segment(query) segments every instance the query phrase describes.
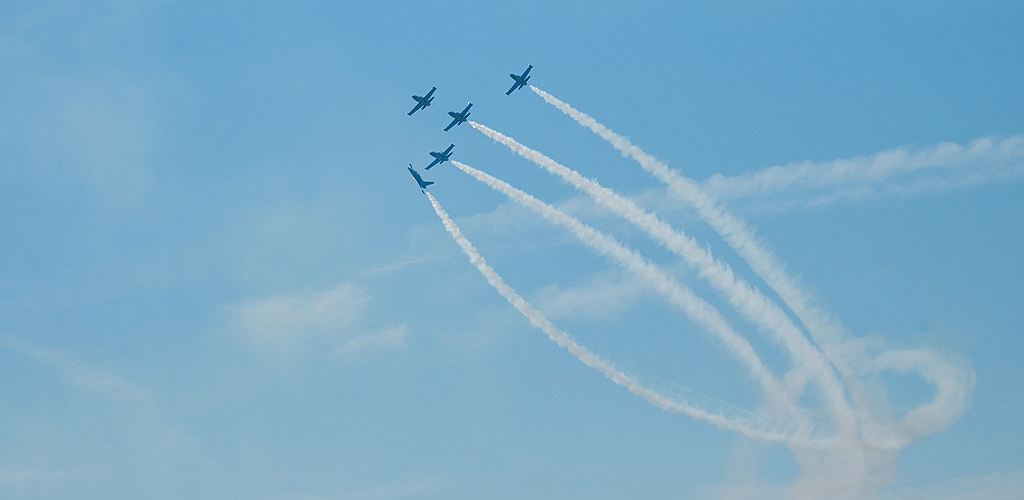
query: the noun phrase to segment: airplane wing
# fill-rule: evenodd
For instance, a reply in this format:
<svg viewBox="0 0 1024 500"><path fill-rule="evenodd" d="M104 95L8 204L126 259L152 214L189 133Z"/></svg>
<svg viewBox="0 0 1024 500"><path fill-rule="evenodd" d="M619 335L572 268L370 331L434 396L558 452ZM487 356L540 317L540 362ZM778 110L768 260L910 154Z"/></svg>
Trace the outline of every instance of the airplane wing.
<svg viewBox="0 0 1024 500"><path fill-rule="evenodd" d="M431 163L431 164L424 168L428 170L434 166L442 162L442 161L440 157L435 157L435 158Z"/></svg>
<svg viewBox="0 0 1024 500"><path fill-rule="evenodd" d="M417 102L416 106L409 112L406 114L410 116L414 113L420 109L424 107L422 103L418 102Z"/></svg>
<svg viewBox="0 0 1024 500"><path fill-rule="evenodd" d="M504 94L509 95L513 92L513 91L519 88L519 83L517 82L515 82L511 88Z"/></svg>
<svg viewBox="0 0 1024 500"><path fill-rule="evenodd" d="M456 118L452 120L452 121L448 126L444 128L444 131L448 131L451 127L455 126L460 120L457 118Z"/></svg>
<svg viewBox="0 0 1024 500"><path fill-rule="evenodd" d="M432 87L432 88L423 98L429 100L432 95L436 89L436 87Z"/></svg>
<svg viewBox="0 0 1024 500"><path fill-rule="evenodd" d="M526 79L529 73L532 69L532 65L528 65L528 67L521 76L521 78Z"/></svg>

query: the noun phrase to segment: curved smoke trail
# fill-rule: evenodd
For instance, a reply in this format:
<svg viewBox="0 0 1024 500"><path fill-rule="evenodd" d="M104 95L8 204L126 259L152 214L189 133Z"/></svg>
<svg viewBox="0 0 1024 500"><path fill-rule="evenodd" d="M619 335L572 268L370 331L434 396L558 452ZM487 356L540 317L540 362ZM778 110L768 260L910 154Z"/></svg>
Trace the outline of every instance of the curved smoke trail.
<svg viewBox="0 0 1024 500"><path fill-rule="evenodd" d="M896 425L878 426L877 422L888 418L889 408L879 408L859 378L866 369L878 369L860 357L846 330L836 318L814 303L809 292L785 272L785 266L755 237L753 232L742 220L728 212L715 197L701 188L698 184L632 144L627 138L613 132L593 118L535 87L529 86L536 94L608 142L623 155L633 158L646 171L665 184L673 195L695 207L699 214L750 266L799 318L823 353L839 372L857 410L864 445L882 449L901 449L925 435L940 431L952 423L966 410L973 387L973 374L970 369L935 354L920 356L920 351L891 351L880 356L891 366L907 367L938 388L934 401L908 413ZM858 446L862 443L851 442L849 446Z"/></svg>
<svg viewBox="0 0 1024 500"><path fill-rule="evenodd" d="M613 238L602 233L571 216L494 177L454 160L455 166L525 207L529 208L550 221L569 229L582 242L600 254L610 258L626 269L639 276L676 306L680 307L690 317L716 335L724 344L746 367L754 381L760 385L777 417L794 422L804 436L811 431L805 415L797 407L791 395L779 382L764 365L748 341L734 331L718 310L680 283L666 274L657 266Z"/></svg>
<svg viewBox="0 0 1024 500"><path fill-rule="evenodd" d="M820 448L822 443L817 443L788 434L758 429L740 419L728 417L697 408L685 402L676 401L650 389L644 387L632 378L615 368L609 363L580 345L570 336L556 327L535 309L512 288L491 268L434 197L427 191L428 197L435 211L446 229L459 245L470 261L485 278L490 285L537 328L541 330L556 344L566 349L584 364L601 372L608 378L663 410L687 416L696 420L707 422L721 429L734 432L755 439L773 442L796 443L806 446Z"/></svg>
<svg viewBox="0 0 1024 500"><path fill-rule="evenodd" d="M776 304L736 275L729 266L715 258L708 249L701 246L681 230L676 230L653 214L643 210L632 201L569 168L497 131L478 123L470 121L471 126L485 135L568 182L604 206L644 231L655 240L682 258L699 271L699 275L724 294L732 305L773 340L783 344L787 349L794 364L794 373L802 375L791 379L799 382L791 390L797 398L804 381L812 378L822 389L840 434L850 435L856 432L855 418L849 405L844 391L829 363Z"/></svg>

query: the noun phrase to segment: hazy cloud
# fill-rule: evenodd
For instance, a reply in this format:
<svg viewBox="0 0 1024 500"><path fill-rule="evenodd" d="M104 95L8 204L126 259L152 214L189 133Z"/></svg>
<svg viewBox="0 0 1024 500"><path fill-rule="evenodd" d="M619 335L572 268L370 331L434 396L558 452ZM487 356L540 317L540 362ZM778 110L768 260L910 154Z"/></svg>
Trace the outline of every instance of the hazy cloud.
<svg viewBox="0 0 1024 500"><path fill-rule="evenodd" d="M967 476L920 487L907 487L880 494L880 500L1016 500L1024 497L1024 468L1011 472L1000 472L984 475Z"/></svg>
<svg viewBox="0 0 1024 500"><path fill-rule="evenodd" d="M379 486L365 490L356 494L355 498L367 500L376 499L419 498L426 494L442 489L447 486L447 482L435 476L424 475L419 477L412 478L407 480Z"/></svg>
<svg viewBox="0 0 1024 500"><path fill-rule="evenodd" d="M427 262L440 259L443 256L439 253L435 255L422 255L414 258L392 262L391 263L375 267L363 271L363 274L370 277L395 273L408 267Z"/></svg>
<svg viewBox="0 0 1024 500"><path fill-rule="evenodd" d="M405 343L406 327L402 325L383 331L367 333L357 325L366 313L371 301L370 293L353 283L344 283L333 288L321 291L307 290L289 295L283 295L251 300L227 306L234 327L255 350L267 353L292 355L315 345L330 346L339 356L349 356L357 352L373 349L402 347Z"/></svg>
<svg viewBox="0 0 1024 500"><path fill-rule="evenodd" d="M593 277L588 284L572 287L562 287L556 284L545 287L538 291L535 301L547 317L601 317L606 318L622 312L633 305L646 287L634 279L605 273Z"/></svg>
<svg viewBox="0 0 1024 500"><path fill-rule="evenodd" d="M405 324L400 326L379 332L362 335L349 338L343 341L337 351L340 356L345 356L371 349L401 348L405 346L407 337L406 333L408 328Z"/></svg>
<svg viewBox="0 0 1024 500"><path fill-rule="evenodd" d="M117 471L146 475L150 480L161 481L178 472L219 471L224 470L206 455L198 441L177 425L165 419L154 394L107 368L94 365L66 351L44 347L26 339L0 335L0 348L19 353L48 366L65 382L83 393L102 396L111 405L98 407L100 414L76 417L73 435L65 434L66 428L61 427L61 419L53 420L45 418L20 431L29 433L8 442L10 452L0 464L0 483L18 483L66 480L98 475L116 475ZM76 450L69 456L80 455L97 457L130 456L134 459L127 466L114 459L108 462L89 460L71 461L60 459L69 449L92 441L88 433L109 432L101 442L100 449Z"/></svg>
<svg viewBox="0 0 1024 500"><path fill-rule="evenodd" d="M30 142L43 166L42 170L60 178L67 176L97 193L107 203L116 206L130 205L147 192L153 175L151 163L158 145L158 127L150 90L135 82L112 76L99 79L66 80L56 79L43 82L43 97L48 104L33 133Z"/></svg>
<svg viewBox="0 0 1024 500"><path fill-rule="evenodd" d="M114 400L140 403L147 406L154 405L154 400L147 392L135 386L125 379L104 368L93 366L63 351L41 347L27 340L14 337L0 337L0 347L16 351L33 358L51 367L61 376L75 387L84 392L101 394Z"/></svg>

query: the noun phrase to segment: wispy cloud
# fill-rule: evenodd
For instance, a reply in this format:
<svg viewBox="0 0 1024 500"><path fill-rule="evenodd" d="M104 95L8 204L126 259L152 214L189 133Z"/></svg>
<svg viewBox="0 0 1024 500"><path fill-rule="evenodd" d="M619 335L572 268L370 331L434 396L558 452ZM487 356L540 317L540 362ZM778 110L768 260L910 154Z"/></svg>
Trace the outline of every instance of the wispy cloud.
<svg viewBox="0 0 1024 500"><path fill-rule="evenodd" d="M288 295L280 295L246 301L226 307L236 331L246 340L253 349L269 354L291 356L315 345L330 346L340 355L347 356L371 349L393 348L405 346L406 327L402 325L383 331L368 333L357 325L366 313L371 301L371 296L366 290L352 283L344 283L333 288L321 291L307 290Z"/></svg>
<svg viewBox="0 0 1024 500"><path fill-rule="evenodd" d="M106 368L83 360L66 351L41 346L27 339L6 335L0 337L0 348L16 352L47 366L62 380L82 393L99 396L108 401L118 410L104 416L104 425L111 425L121 449L111 450L118 454L130 454L137 460L126 467L134 472L160 470L171 473L186 463L196 464L207 470L222 471L222 467L207 457L198 441L177 425L167 420L162 413L155 394ZM70 466L65 462L55 463L43 447L42 451L34 449L20 455L16 453L7 456L4 464L0 464L0 483L16 483L70 479L111 473L125 466L120 463L81 463ZM38 451L42 458L32 455Z"/></svg>
<svg viewBox="0 0 1024 500"><path fill-rule="evenodd" d="M104 395L112 400L135 402L148 407L155 404L153 397L147 392L105 368L97 367L75 357L64 351L42 347L26 339L5 336L0 338L0 347L21 353L48 365L73 386L84 392Z"/></svg>
<svg viewBox="0 0 1024 500"><path fill-rule="evenodd" d="M301 341L349 326L365 309L371 297L363 290L349 282L323 292L309 290L290 295L283 295L251 300L227 307L234 315L234 322L254 344L286 344Z"/></svg>
<svg viewBox="0 0 1024 500"><path fill-rule="evenodd" d="M537 292L537 302L546 316L555 318L560 317L572 317L607 318L623 311L635 303L646 289L638 280L616 275L601 274L592 278L587 284L571 287L562 287L556 284L545 287Z"/></svg>
<svg viewBox="0 0 1024 500"><path fill-rule="evenodd" d="M413 258L393 262L368 269L362 272L363 275L371 277L382 275L386 275L398 272L408 267L434 260L441 259L441 254L435 255L424 255Z"/></svg>
<svg viewBox="0 0 1024 500"><path fill-rule="evenodd" d="M408 328L405 324L383 331L361 335L344 340L337 351L339 356L344 357L368 350L375 349L402 348L406 345Z"/></svg>

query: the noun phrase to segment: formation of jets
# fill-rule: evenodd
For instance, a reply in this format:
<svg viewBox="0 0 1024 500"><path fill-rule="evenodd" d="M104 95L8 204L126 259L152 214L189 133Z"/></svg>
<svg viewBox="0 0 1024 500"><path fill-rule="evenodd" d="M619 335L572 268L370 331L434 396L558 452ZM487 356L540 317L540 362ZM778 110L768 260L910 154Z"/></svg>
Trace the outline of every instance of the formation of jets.
<svg viewBox="0 0 1024 500"><path fill-rule="evenodd" d="M451 111L447 113L453 120L443 129L446 133L453 127L466 122L470 114L472 103L468 103L462 111ZM411 116L419 110L430 106L434 98L433 95L437 88L433 87L423 96L412 95L416 105L407 115ZM529 65L521 75L512 74L508 75L515 81L512 87L504 94L509 95L516 90L528 85L532 65ZM451 144L443 151L433 151L429 153L434 159L425 169L427 170L450 159L455 144ZM410 163L408 169L423 193L433 181L425 181Z"/></svg>

